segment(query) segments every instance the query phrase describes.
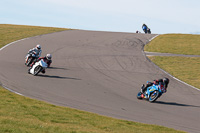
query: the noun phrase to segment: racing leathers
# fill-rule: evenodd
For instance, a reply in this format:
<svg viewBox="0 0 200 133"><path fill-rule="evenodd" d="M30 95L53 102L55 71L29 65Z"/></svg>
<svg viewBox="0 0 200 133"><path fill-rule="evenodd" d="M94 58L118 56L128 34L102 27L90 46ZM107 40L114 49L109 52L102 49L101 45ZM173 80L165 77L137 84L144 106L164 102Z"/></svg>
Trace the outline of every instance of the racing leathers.
<svg viewBox="0 0 200 133"><path fill-rule="evenodd" d="M156 85L161 85L160 88L161 86L160 90L161 89L163 93L167 92L168 82L169 84L169 79L168 78L165 78L161 79L155 80L152 82L148 82L145 87L144 84L141 89L141 92L144 93L147 89L149 87L153 85L153 84Z"/></svg>
<svg viewBox="0 0 200 133"><path fill-rule="evenodd" d="M45 55L45 57L41 57L39 58L30 65L29 71L30 73L30 70L36 62L40 61L41 59L45 60L43 61L46 62L48 66L46 67L50 67L50 66L52 62L51 58L49 61L46 57ZM45 69L42 71L40 72L45 73Z"/></svg>
<svg viewBox="0 0 200 133"><path fill-rule="evenodd" d="M36 58L39 58L41 56L42 50L35 47L36 48L33 48L28 51L28 54L34 53L36 56Z"/></svg>
<svg viewBox="0 0 200 133"><path fill-rule="evenodd" d="M146 35L148 27L146 26L148 25L144 24L143 23L142 28Z"/></svg>

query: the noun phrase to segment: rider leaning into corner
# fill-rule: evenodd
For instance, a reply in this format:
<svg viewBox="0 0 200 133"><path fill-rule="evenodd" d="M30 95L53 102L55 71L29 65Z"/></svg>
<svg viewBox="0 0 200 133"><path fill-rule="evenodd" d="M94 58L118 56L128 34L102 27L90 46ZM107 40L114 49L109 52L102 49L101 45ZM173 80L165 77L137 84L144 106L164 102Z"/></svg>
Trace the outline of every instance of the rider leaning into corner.
<svg viewBox="0 0 200 133"><path fill-rule="evenodd" d="M42 59L45 61L43 62L46 62L49 68L52 62L51 57L52 59L52 55L51 54L47 54L45 57L41 57L39 58L31 64L29 69L28 72L29 74L30 72L31 67L32 68L34 64ZM41 72L44 73L45 73L45 69Z"/></svg>
<svg viewBox="0 0 200 133"><path fill-rule="evenodd" d="M142 28L146 35L148 27L146 26L148 25L144 24L143 23Z"/></svg>
<svg viewBox="0 0 200 133"><path fill-rule="evenodd" d="M144 25L143 23L142 28L146 35L147 34L151 34L151 31L149 27L148 29L148 27L145 23Z"/></svg>
<svg viewBox="0 0 200 133"><path fill-rule="evenodd" d="M159 85L160 84L164 86L161 88L161 89L163 93L167 92L167 88L169 83L169 79L167 78L162 78L164 79L159 79L152 81L154 82L148 82L145 86L144 83L141 89L141 92L144 93L147 89L149 87L153 85L154 84L155 85Z"/></svg>
<svg viewBox="0 0 200 133"><path fill-rule="evenodd" d="M36 47L33 48L28 51L28 53L35 53L37 59L38 58L40 57L42 52L40 44L37 44Z"/></svg>

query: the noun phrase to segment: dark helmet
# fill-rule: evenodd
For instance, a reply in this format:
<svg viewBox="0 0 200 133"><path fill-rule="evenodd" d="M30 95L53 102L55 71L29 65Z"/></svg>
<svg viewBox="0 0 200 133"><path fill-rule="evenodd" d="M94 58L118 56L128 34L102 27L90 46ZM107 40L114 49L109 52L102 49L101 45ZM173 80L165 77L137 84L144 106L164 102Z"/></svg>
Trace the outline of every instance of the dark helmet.
<svg viewBox="0 0 200 133"><path fill-rule="evenodd" d="M169 79L165 77L164 79L163 77L163 81L167 86L169 82Z"/></svg>

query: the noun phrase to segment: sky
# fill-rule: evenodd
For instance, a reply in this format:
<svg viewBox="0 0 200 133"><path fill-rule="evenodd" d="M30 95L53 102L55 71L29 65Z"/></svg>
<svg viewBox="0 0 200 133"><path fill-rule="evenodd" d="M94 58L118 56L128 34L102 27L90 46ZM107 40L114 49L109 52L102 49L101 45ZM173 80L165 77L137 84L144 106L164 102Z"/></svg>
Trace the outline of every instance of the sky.
<svg viewBox="0 0 200 133"><path fill-rule="evenodd" d="M138 29L138 31L142 32L142 24L146 23L145 24L151 29L152 33L159 34L177 33L190 34L200 34L200 0L0 0L0 24L9 24L26 25L41 26L56 27L77 29L88 30L103 31L122 32L128 32L135 33Z"/></svg>

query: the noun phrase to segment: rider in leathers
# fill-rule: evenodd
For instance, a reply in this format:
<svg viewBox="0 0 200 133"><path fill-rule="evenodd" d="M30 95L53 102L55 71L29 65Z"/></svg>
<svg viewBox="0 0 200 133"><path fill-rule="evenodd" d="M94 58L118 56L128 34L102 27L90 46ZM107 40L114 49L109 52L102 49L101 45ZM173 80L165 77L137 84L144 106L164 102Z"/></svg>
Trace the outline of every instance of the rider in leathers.
<svg viewBox="0 0 200 133"><path fill-rule="evenodd" d="M28 53L33 53L37 56L35 57L38 58L40 57L42 52L41 47L39 44L37 45L35 45L37 46L33 48L28 51Z"/></svg>
<svg viewBox="0 0 200 133"><path fill-rule="evenodd" d="M168 85L169 83L169 79L168 78L165 78L161 79L155 80L152 82L148 82L145 87L144 84L141 89L141 92L144 93L147 89L149 87L153 85L153 84L156 85L162 84L163 86L163 88L161 88L162 92L164 92L164 94L167 90Z"/></svg>
<svg viewBox="0 0 200 133"><path fill-rule="evenodd" d="M34 64L42 59L45 61L43 62L46 62L49 68L52 62L51 57L52 59L52 55L51 54L47 54L45 57L41 57L39 58L31 64L29 69L28 72L29 74L30 72L31 67L32 68ZM45 69L41 72L44 73L45 73Z"/></svg>
<svg viewBox="0 0 200 133"><path fill-rule="evenodd" d="M146 34L147 34L147 30L148 28L146 24L144 24L143 23L142 28L145 33Z"/></svg>

